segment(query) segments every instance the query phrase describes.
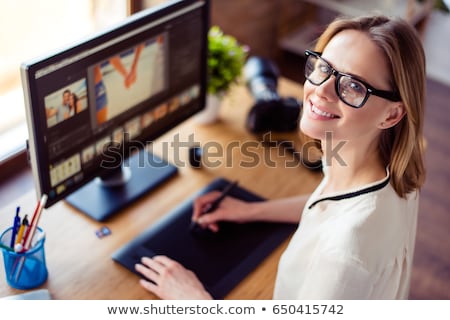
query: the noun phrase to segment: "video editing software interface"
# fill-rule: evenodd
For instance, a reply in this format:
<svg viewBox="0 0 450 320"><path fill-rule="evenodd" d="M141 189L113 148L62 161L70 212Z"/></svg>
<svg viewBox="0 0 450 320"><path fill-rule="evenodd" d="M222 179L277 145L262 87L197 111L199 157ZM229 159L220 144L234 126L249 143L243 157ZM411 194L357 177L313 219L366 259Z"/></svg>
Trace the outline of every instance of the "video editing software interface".
<svg viewBox="0 0 450 320"><path fill-rule="evenodd" d="M41 192L48 194L50 204L70 193L87 181L98 175L108 162L104 147L114 145L126 158L128 146L135 142L149 142L203 107L202 74L205 70L203 58L199 53L205 50L201 34L206 29L204 14L201 9L203 1L197 1L189 6L154 20L148 20L146 24L114 30L65 52L38 63L35 71L28 74L32 81L30 85L31 99L34 121L39 121L41 132L35 133L35 143L38 148L38 165Z"/></svg>

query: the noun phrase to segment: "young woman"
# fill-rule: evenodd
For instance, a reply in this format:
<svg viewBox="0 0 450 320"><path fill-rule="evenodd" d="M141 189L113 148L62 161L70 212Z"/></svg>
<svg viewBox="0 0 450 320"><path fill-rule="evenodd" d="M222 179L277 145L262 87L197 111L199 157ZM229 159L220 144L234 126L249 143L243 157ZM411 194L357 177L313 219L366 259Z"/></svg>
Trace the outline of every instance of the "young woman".
<svg viewBox="0 0 450 320"><path fill-rule="evenodd" d="M313 194L260 203L247 203L227 197L215 212L201 216L201 209L218 196L214 192L198 198L195 203L193 219L203 226L218 231L217 222L223 220L242 222L259 220L301 222L279 264L274 295L275 299L406 299L408 295L415 239L418 208L418 191L424 182L423 145L422 131L424 111L425 71L424 53L419 37L410 25L400 19L381 16L373 16L350 19L339 19L330 24L318 41L315 51L306 51L306 58L303 113L300 123L301 130L308 135L321 141L323 154L324 178ZM146 257L135 268L151 281L141 280L141 286L164 299L206 299L211 298L193 273L168 257L157 256L152 259ZM339 147L337 155L328 151Z"/></svg>

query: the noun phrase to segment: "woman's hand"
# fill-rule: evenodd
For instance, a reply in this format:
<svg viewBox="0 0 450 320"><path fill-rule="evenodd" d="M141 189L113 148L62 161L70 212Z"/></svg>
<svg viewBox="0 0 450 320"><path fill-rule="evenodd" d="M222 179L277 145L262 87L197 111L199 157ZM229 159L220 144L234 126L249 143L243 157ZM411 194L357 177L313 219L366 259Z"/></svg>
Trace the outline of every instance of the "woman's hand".
<svg viewBox="0 0 450 320"><path fill-rule="evenodd" d="M231 197L227 197L222 201L217 209L212 212L207 214L203 214L203 209L220 196L220 192L214 191L198 197L194 202L193 213L192 220L202 226L216 232L219 230L218 221L227 221L239 223L243 223L257 221L276 222L295 223L299 223L304 206L310 195L308 194L287 198L273 200L252 202L247 202Z"/></svg>
<svg viewBox="0 0 450 320"><path fill-rule="evenodd" d="M232 197L227 197L222 201L217 209L212 212L207 214L203 214L203 208L207 207L211 203L220 196L221 193L217 191L213 191L204 195L202 195L195 199L194 203L192 220L203 227L208 228L215 232L219 231L218 222L221 221L228 221L240 223L251 221L255 207L255 203L252 203L239 200Z"/></svg>
<svg viewBox="0 0 450 320"><path fill-rule="evenodd" d="M149 280L141 279L139 282L145 289L153 293L162 299L173 300L186 300L190 299L195 300L199 300L212 299L211 295L206 291L201 283L193 272L185 268L179 263L165 256L156 256L152 258L146 257L141 258L141 264L136 264L135 269Z"/></svg>

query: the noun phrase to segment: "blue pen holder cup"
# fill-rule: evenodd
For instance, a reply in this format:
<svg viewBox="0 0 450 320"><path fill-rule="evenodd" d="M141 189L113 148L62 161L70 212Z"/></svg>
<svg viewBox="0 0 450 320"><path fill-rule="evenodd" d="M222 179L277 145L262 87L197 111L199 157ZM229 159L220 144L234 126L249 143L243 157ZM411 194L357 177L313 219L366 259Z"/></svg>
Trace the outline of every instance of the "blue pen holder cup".
<svg viewBox="0 0 450 320"><path fill-rule="evenodd" d="M24 290L36 288L45 282L48 276L48 272L46 264L44 248L45 236L43 230L38 227L31 242L31 248L23 253L17 253L2 247L2 250L7 283L14 288ZM9 247L10 245L12 232L12 227L3 232L0 237L0 242L4 245Z"/></svg>

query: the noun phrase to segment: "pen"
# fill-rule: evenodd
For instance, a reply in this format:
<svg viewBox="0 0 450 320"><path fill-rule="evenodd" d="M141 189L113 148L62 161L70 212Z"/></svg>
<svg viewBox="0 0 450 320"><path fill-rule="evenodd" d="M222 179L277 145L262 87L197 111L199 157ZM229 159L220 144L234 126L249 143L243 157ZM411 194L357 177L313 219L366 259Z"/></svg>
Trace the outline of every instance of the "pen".
<svg viewBox="0 0 450 320"><path fill-rule="evenodd" d="M4 243L0 243L0 248L4 249L8 251L14 251L11 247L7 247L9 246L2 244Z"/></svg>
<svg viewBox="0 0 450 320"><path fill-rule="evenodd" d="M22 242L23 237L25 230L28 226L28 223L27 216L26 214L22 220L22 223L20 227L19 231L17 235L17 240L16 238L15 245L16 245Z"/></svg>
<svg viewBox="0 0 450 320"><path fill-rule="evenodd" d="M14 219L12 231L10 247L13 248L15 243L16 236L19 230L20 226L20 218L19 214L20 210L20 207L17 207L16 212Z"/></svg>

